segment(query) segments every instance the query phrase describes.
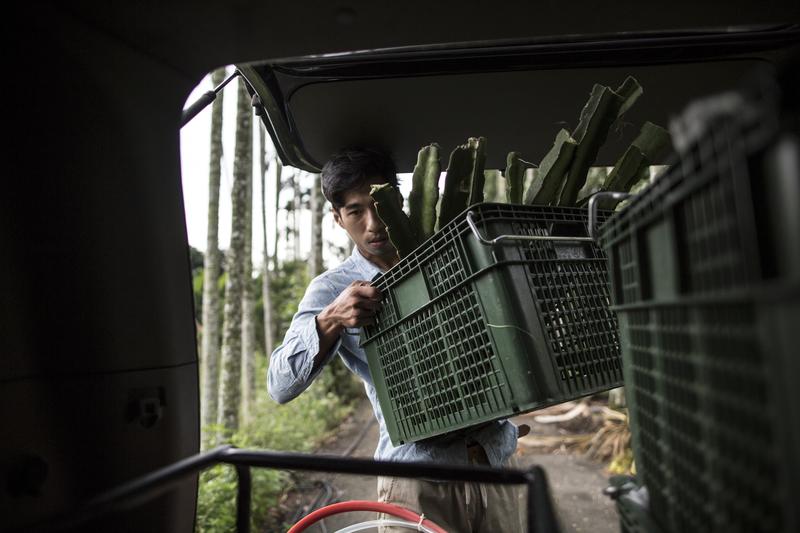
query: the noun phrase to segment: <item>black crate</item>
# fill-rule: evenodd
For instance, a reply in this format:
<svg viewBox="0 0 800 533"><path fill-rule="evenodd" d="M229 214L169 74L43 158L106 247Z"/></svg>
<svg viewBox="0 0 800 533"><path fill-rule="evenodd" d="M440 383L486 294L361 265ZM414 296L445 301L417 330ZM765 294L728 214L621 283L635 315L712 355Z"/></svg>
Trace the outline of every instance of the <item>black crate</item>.
<svg viewBox="0 0 800 533"><path fill-rule="evenodd" d="M618 313L626 387L638 475L649 491L651 517L666 531L724 531L771 532L800 530L800 515L796 501L799 487L800 407L797 384L800 372L794 338L800 324L800 237L800 194L794 195L800 175L785 161L800 160L796 133L784 125L797 123L781 115L777 87L765 81L761 92L729 94L695 108L684 119L701 128L672 162L671 169L601 228L601 241L610 261L613 307Z"/></svg>

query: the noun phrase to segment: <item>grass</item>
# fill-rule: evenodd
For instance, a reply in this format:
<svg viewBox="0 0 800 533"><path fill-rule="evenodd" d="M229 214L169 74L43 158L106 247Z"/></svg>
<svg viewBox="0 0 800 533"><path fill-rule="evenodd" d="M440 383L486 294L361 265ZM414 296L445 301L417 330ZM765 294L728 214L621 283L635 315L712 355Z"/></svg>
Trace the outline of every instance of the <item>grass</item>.
<svg viewBox="0 0 800 533"><path fill-rule="evenodd" d="M221 440L243 448L303 452L312 452L353 409L352 397L344 397L331 392L333 377L337 370L329 367L325 369L323 375L309 389L292 401L283 405L277 404L268 397L266 390L260 390L249 422L233 434ZM226 465L219 465L202 473L200 477L195 531L199 533L229 532L235 530L236 473L234 468ZM278 505L283 494L291 488L291 481L287 472L265 469L252 469L253 487L251 511L251 530L256 532L283 530L287 529ZM263 356L258 358L260 362L258 376L265 376L266 362ZM344 378L356 380L350 374Z"/></svg>

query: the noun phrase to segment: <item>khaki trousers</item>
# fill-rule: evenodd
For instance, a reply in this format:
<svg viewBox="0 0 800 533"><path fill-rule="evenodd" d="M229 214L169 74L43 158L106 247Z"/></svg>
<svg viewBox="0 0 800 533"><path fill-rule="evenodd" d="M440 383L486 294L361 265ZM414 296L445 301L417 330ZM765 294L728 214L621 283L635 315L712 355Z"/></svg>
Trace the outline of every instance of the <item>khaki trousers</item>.
<svg viewBox="0 0 800 533"><path fill-rule="evenodd" d="M526 531L525 522L525 488L521 485L484 484L467 482L434 482L407 478L387 477L378 477L378 501L395 504L423 515L450 533L514 533ZM378 530L382 533L409 533L409 528L383 527ZM518 467L513 457L506 466L512 468ZM387 517L380 513L379 518ZM477 464L481 462L471 461Z"/></svg>

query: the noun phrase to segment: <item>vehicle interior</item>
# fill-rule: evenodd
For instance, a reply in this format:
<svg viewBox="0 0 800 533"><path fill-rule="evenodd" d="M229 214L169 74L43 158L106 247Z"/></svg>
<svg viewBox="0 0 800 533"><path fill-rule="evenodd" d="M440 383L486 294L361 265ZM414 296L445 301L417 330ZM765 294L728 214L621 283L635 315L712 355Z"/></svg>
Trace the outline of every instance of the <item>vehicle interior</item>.
<svg viewBox="0 0 800 533"><path fill-rule="evenodd" d="M561 123L574 121L594 82L617 86L629 74L639 79L645 93L626 119L635 125L647 120L664 125L694 99L731 89L756 69L772 68L800 51L800 6L794 2L658 2L648 6L624 0L598 8L594 2L405 2L402 6L368 2L244 2L223 3L114 3L85 1L20 4L6 18L10 64L5 89L10 139L6 144L6 191L0 195L1 306L0 410L2 414L0 530L22 531L78 508L85 501L130 480L200 453L198 359L180 168L179 137L182 111L193 88L209 71L235 63L264 107L256 109L284 163L314 173L338 147L360 144L380 145L394 153L400 172L412 171L419 147L436 141L448 149L471 136L485 136L489 143L487 168L502 169L510 149L538 162L548 150ZM86 530L192 532L197 492L196 473L174 482L157 496L75 528ZM598 164L610 165L638 131L633 125L614 133L598 155Z"/></svg>

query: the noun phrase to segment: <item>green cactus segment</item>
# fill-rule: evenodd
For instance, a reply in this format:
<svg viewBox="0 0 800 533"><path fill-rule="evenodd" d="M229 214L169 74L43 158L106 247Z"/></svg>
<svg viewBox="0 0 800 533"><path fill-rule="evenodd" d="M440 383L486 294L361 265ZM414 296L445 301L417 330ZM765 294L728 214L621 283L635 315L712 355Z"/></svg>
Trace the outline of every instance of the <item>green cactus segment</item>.
<svg viewBox="0 0 800 533"><path fill-rule="evenodd" d="M589 100L582 110L578 125L572 135L578 143L563 187L559 196L558 205L565 206L571 206L575 205L578 193L585 183L588 170L596 158L600 148L606 140L610 128L614 121L637 100L643 92L637 81L629 76L618 90L623 94L619 94L608 87L595 84Z"/></svg>
<svg viewBox="0 0 800 533"><path fill-rule="evenodd" d="M525 171L533 166L529 163L522 160L517 152L510 152L507 157L505 174L506 184L506 193L507 202L511 204L521 204L523 199L523 190L525 182Z"/></svg>
<svg viewBox="0 0 800 533"><path fill-rule="evenodd" d="M484 173L486 158L486 140L483 136L478 138L469 138L468 143L471 150L472 160L472 169L470 175L470 193L467 204L472 205L483 202L484 198L483 192L485 177Z"/></svg>
<svg viewBox="0 0 800 533"><path fill-rule="evenodd" d="M370 194L374 200L377 214L386 226L389 237L400 258L404 257L412 252L419 244L412 230L410 221L402 209L401 196L399 192L389 184L371 185Z"/></svg>
<svg viewBox="0 0 800 533"><path fill-rule="evenodd" d="M484 201L500 203L506 202L506 188L502 176L498 170L485 170L484 175Z"/></svg>
<svg viewBox="0 0 800 533"><path fill-rule="evenodd" d="M435 143L424 147L419 151L417 163L414 169L412 180L412 189L408 198L410 214L410 222L413 233L420 242L430 237L435 232L436 216L436 207L439 196L438 184L440 173L439 146Z"/></svg>
<svg viewBox="0 0 800 533"><path fill-rule="evenodd" d="M468 143L456 147L451 153L445 179L444 190L442 196L439 215L436 226L436 232L443 227L466 208L470 199L471 183L471 177L474 166L473 148Z"/></svg>
<svg viewBox="0 0 800 533"><path fill-rule="evenodd" d="M657 125L646 121L636 139L632 142L632 146L637 147L649 161L651 165L661 162L673 149L671 137L667 130Z"/></svg>
<svg viewBox="0 0 800 533"><path fill-rule="evenodd" d="M524 204L549 205L557 201L559 192L563 184L563 178L570 166L577 144L566 129L561 129L557 135L553 146L540 163L539 174L542 184L535 196L533 196L534 187L529 188L524 200Z"/></svg>
<svg viewBox="0 0 800 533"><path fill-rule="evenodd" d="M654 163L662 160L672 149L671 137L665 129L646 121L637 137L616 164L606 180L602 190L608 191L629 192L633 186L649 177L649 167ZM603 199L598 206L604 209L613 209L619 202L609 199Z"/></svg>
<svg viewBox="0 0 800 533"><path fill-rule="evenodd" d="M607 191L628 192L631 187L642 178L643 171L649 171L649 163L643 153L637 147L632 145L626 151L618 161L606 179L605 183L601 190Z"/></svg>
<svg viewBox="0 0 800 533"><path fill-rule="evenodd" d="M615 91L623 100L623 101L617 113L618 117L623 115L638 99L643 93L643 89L636 79L629 76Z"/></svg>

